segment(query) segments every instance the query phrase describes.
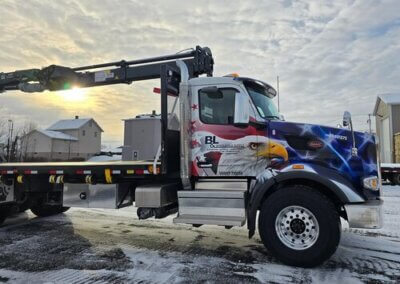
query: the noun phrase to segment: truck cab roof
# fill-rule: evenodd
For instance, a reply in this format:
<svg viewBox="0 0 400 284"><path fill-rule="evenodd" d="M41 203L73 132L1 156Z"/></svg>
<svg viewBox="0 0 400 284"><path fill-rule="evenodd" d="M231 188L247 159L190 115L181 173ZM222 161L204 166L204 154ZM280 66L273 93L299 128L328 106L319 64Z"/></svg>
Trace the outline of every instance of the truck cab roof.
<svg viewBox="0 0 400 284"><path fill-rule="evenodd" d="M238 83L235 79L234 81L234 77L197 77L189 80L189 83L193 86L200 86L216 84L238 84Z"/></svg>

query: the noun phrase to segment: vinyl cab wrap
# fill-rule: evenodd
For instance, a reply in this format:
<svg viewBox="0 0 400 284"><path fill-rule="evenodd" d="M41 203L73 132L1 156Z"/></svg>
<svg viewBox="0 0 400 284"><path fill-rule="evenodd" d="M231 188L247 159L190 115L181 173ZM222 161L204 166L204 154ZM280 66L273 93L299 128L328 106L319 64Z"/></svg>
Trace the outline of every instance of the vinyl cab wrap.
<svg viewBox="0 0 400 284"><path fill-rule="evenodd" d="M363 188L363 178L371 176L378 176L377 167L377 154L374 136L367 133L355 132L355 141L358 152L356 156L352 155L352 135L350 130L342 128L336 128L324 126L273 120L269 122L268 133L270 138L277 141L286 147L289 158L286 164L280 169L283 171L291 167L292 164L304 164L318 171L318 168L322 167L334 170L350 182L360 195L367 199L374 199L379 196L379 191L374 191Z"/></svg>

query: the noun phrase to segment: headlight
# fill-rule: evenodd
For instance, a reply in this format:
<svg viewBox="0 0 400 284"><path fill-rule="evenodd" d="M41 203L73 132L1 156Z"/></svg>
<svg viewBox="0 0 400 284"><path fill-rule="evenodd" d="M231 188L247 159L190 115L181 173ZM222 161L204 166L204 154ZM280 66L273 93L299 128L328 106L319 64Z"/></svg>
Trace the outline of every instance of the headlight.
<svg viewBox="0 0 400 284"><path fill-rule="evenodd" d="M377 176L372 176L370 177L364 178L363 181L364 188L365 188L376 191L379 190L379 180Z"/></svg>

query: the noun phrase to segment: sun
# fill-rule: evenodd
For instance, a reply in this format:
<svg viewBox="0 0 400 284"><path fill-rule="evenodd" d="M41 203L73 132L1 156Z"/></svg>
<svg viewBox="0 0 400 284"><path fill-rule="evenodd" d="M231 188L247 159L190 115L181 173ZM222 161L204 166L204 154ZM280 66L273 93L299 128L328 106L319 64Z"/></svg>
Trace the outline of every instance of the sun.
<svg viewBox="0 0 400 284"><path fill-rule="evenodd" d="M87 95L86 90L74 87L72 89L64 91L60 91L59 94L64 101L76 102L80 102L88 100L87 99Z"/></svg>

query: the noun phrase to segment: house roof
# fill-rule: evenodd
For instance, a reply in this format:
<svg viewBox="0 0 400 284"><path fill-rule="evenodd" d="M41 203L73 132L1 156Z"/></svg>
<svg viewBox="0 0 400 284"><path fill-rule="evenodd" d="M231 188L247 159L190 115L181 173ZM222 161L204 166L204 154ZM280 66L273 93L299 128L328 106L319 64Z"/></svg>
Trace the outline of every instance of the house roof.
<svg viewBox="0 0 400 284"><path fill-rule="evenodd" d="M60 120L49 127L48 126L47 130L56 130L54 131L63 130L74 130L79 129L87 123L87 122L92 121L99 127L102 132L103 132L103 130L94 119L90 118L85 118L87 119L74 119L64 120Z"/></svg>
<svg viewBox="0 0 400 284"><path fill-rule="evenodd" d="M78 139L70 135L57 131L45 130L41 130L37 129L37 131L44 135L53 139L65 140L70 141L78 141Z"/></svg>
<svg viewBox="0 0 400 284"><path fill-rule="evenodd" d="M376 115L377 113L380 102L383 101L385 104L390 105L396 104L400 104L400 93L384 93L386 94L382 94L378 95L376 101L373 114Z"/></svg>

